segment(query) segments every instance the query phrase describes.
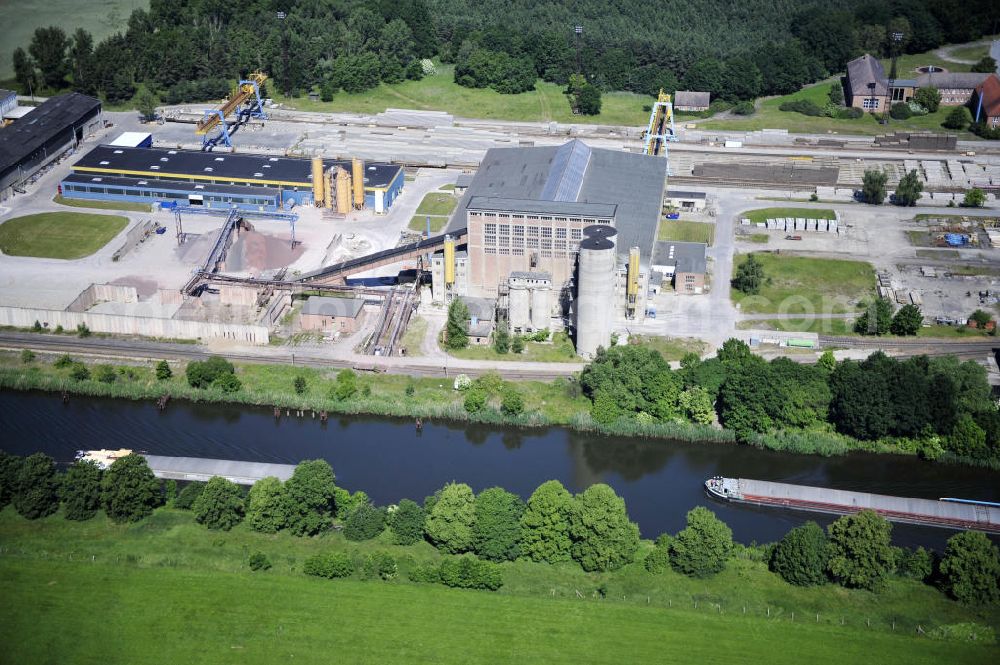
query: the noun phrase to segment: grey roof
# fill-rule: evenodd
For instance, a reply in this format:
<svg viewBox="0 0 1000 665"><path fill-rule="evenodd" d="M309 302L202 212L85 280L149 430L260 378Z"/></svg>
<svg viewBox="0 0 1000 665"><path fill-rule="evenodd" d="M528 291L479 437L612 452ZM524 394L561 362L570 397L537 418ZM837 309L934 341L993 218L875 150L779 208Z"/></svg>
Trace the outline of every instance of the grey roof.
<svg viewBox="0 0 1000 665"><path fill-rule="evenodd" d="M542 281L551 281L552 278L550 273L546 272L511 271L509 278Z"/></svg>
<svg viewBox="0 0 1000 665"><path fill-rule="evenodd" d="M706 199L706 192L686 191L668 191L665 198L690 199Z"/></svg>
<svg viewBox="0 0 1000 665"><path fill-rule="evenodd" d="M985 80L991 74L987 73L955 72L936 72L921 74L916 80L918 87L931 87L939 89L973 89Z"/></svg>
<svg viewBox="0 0 1000 665"><path fill-rule="evenodd" d="M487 298L482 298L466 296L459 296L459 298L467 307L470 313L470 317L474 317L480 321L492 321L495 308L495 300Z"/></svg>
<svg viewBox="0 0 1000 665"><path fill-rule="evenodd" d="M710 106L710 92L690 91L676 91L673 103L676 106Z"/></svg>
<svg viewBox="0 0 1000 665"><path fill-rule="evenodd" d="M706 253L707 245L703 243L666 241L658 241L655 246L652 264L656 265L675 266L675 272L696 273L705 273L707 269Z"/></svg>
<svg viewBox="0 0 1000 665"><path fill-rule="evenodd" d="M544 200L506 198L477 196L472 198L466 209L494 211L508 211L513 212L558 215L568 215L584 217L594 217L611 218L615 216L616 206L612 204L598 204Z"/></svg>
<svg viewBox="0 0 1000 665"><path fill-rule="evenodd" d="M16 92L6 89L0 88L0 99L6 99L13 96L16 97Z"/></svg>
<svg viewBox="0 0 1000 665"><path fill-rule="evenodd" d="M893 79L893 87L896 88L914 87L918 87L916 79Z"/></svg>
<svg viewBox="0 0 1000 665"><path fill-rule="evenodd" d="M615 225L620 234L616 239L620 256L627 256L630 247L639 246L643 262L648 263L662 206L663 193L666 185L667 161L660 157L592 147L576 201L580 203L608 204L616 206ZM492 197L539 201L550 176L565 178L566 170L559 170L556 158L559 151L572 151L580 141L574 140L562 146L492 148L486 154L474 179L456 209L448 228L458 229L467 227L466 211L473 197Z"/></svg>
<svg viewBox="0 0 1000 665"><path fill-rule="evenodd" d="M475 174L463 173L458 175L455 185L457 187L463 188L467 188L471 183Z"/></svg>
<svg viewBox="0 0 1000 665"><path fill-rule="evenodd" d="M52 97L38 106L22 120L0 131L0 176L55 139L65 134L66 143L73 140L73 128L99 113L101 108L101 102L97 99L78 93L71 93Z"/></svg>
<svg viewBox="0 0 1000 665"><path fill-rule="evenodd" d="M302 310L302 314L316 315L338 317L346 317L355 318L360 312L364 304L362 299L313 296L308 298Z"/></svg>
<svg viewBox="0 0 1000 665"><path fill-rule="evenodd" d="M265 477L272 476L284 481L291 477L295 469L295 465L199 458L144 455L148 464L155 476L169 479L206 481L216 476L224 477L238 484L249 485Z"/></svg>
<svg viewBox="0 0 1000 665"><path fill-rule="evenodd" d="M847 73L848 83L852 96L868 96L873 94L877 96L883 96L888 93L887 80L884 69L880 61L869 54L866 54L849 62L847 66ZM874 92L868 87L868 83L875 83Z"/></svg>

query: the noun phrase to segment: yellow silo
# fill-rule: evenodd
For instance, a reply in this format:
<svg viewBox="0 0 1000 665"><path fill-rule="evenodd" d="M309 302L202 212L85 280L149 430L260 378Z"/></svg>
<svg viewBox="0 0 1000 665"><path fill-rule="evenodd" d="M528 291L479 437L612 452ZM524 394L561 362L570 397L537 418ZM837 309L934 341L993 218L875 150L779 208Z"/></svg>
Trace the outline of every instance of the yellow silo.
<svg viewBox="0 0 1000 665"><path fill-rule="evenodd" d="M629 253L628 274L627 293L630 302L634 302L639 290L640 254L639 247L631 247Z"/></svg>
<svg viewBox="0 0 1000 665"><path fill-rule="evenodd" d="M444 243L444 262L445 284L449 287L455 283L455 252L456 244L454 238L447 236Z"/></svg>
<svg viewBox="0 0 1000 665"><path fill-rule="evenodd" d="M335 179L336 185L336 204L337 212L345 215L351 210L351 176L343 167L337 167Z"/></svg>
<svg viewBox="0 0 1000 665"><path fill-rule="evenodd" d="M324 188L324 201L326 209L330 209L334 207L334 191L333 187L334 167L325 172L323 176Z"/></svg>
<svg viewBox="0 0 1000 665"><path fill-rule="evenodd" d="M323 181L324 179L322 158L318 156L312 158L312 179L314 199L314 204L318 207L322 207L324 200L324 190Z"/></svg>
<svg viewBox="0 0 1000 665"><path fill-rule="evenodd" d="M364 198L364 163L361 159L355 158L352 162L353 205L355 209L363 209L365 205Z"/></svg>

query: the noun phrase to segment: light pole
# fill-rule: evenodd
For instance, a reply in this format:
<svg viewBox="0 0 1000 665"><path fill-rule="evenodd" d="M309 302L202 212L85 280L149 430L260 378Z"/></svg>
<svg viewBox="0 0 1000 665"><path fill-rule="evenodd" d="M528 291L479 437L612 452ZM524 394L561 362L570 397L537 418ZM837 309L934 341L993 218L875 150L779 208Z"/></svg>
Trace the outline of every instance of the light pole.
<svg viewBox="0 0 1000 665"><path fill-rule="evenodd" d="M897 76L897 45L903 40L903 33L898 31L891 33L890 46L891 65L888 83L888 101L883 118L883 124L888 124L889 118L889 112L895 99L894 83Z"/></svg>
<svg viewBox="0 0 1000 665"><path fill-rule="evenodd" d="M577 69L579 74L583 74L582 68L581 51L581 45L583 30L583 28L580 24L574 27L576 51Z"/></svg>

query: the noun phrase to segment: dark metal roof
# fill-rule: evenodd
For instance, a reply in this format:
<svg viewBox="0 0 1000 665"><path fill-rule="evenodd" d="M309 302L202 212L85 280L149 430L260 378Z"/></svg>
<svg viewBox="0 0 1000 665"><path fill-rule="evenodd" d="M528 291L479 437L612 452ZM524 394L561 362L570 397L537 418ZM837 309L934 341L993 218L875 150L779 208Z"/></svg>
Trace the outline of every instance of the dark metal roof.
<svg viewBox="0 0 1000 665"><path fill-rule="evenodd" d="M365 304L362 299L313 296L308 298L302 310L303 315L314 315L356 318Z"/></svg>
<svg viewBox="0 0 1000 665"><path fill-rule="evenodd" d="M615 248L615 243L607 237L585 237L581 241L579 246L581 250L606 250Z"/></svg>
<svg viewBox="0 0 1000 665"><path fill-rule="evenodd" d="M402 256L414 251L425 249L429 251L439 247L443 247L445 240L450 237L457 240L463 238L467 235L467 228L450 230L445 234L423 239L416 242L407 244L338 263L301 275L296 281L307 281L349 271L368 265L372 263L397 256Z"/></svg>
<svg viewBox="0 0 1000 665"><path fill-rule="evenodd" d="M690 199L706 199L706 192L686 191L668 191L665 198Z"/></svg>
<svg viewBox="0 0 1000 665"><path fill-rule="evenodd" d="M614 227L607 225L600 225L596 224L588 226L583 229L583 235L588 237L601 238L610 238L616 236L618 232Z"/></svg>
<svg viewBox="0 0 1000 665"><path fill-rule="evenodd" d="M206 194L210 193L265 196L277 196L281 190L277 188L207 183L198 183L174 180L167 180L151 178L125 177L97 174L76 173L68 176L62 181L66 183L93 184L121 187L136 187L166 191L185 192Z"/></svg>
<svg viewBox="0 0 1000 665"><path fill-rule="evenodd" d="M694 273L705 273L707 269L706 251L708 246L703 243L666 241L657 241L653 255L652 265L675 266L675 272Z"/></svg>
<svg viewBox="0 0 1000 665"><path fill-rule="evenodd" d="M100 111L101 103L98 99L77 93L71 93L53 97L42 103L23 118L0 131L0 173L3 173L40 149L48 142L75 125L80 123L88 116Z"/></svg>
<svg viewBox="0 0 1000 665"><path fill-rule="evenodd" d="M96 147L78 161L73 168L106 169L163 178L170 174L182 177L194 176L219 180L245 180L270 183L274 182L293 183L299 186L312 186L311 159L244 153L225 153L157 148L133 148L120 146L102 145ZM389 186L401 169L399 165L380 163L365 163L364 184L368 187L384 188ZM325 168L340 166L351 172L351 161L324 160Z"/></svg>
<svg viewBox="0 0 1000 665"><path fill-rule="evenodd" d="M589 217L614 218L616 209L616 205L596 204L548 200L519 199L481 196L472 198L468 205L468 209L494 211Z"/></svg>

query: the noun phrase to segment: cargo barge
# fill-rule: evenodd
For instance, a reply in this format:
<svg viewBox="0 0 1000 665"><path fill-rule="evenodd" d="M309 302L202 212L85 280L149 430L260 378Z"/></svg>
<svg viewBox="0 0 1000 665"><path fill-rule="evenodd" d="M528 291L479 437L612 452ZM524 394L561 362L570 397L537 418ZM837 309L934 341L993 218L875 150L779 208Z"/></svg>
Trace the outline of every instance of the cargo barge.
<svg viewBox="0 0 1000 665"><path fill-rule="evenodd" d="M891 521L918 525L957 529L971 529L1000 535L1000 504L959 499L945 499L935 500L892 496L739 478L714 477L705 481L706 490L712 497L731 502L841 515L853 514L866 509L871 510Z"/></svg>

